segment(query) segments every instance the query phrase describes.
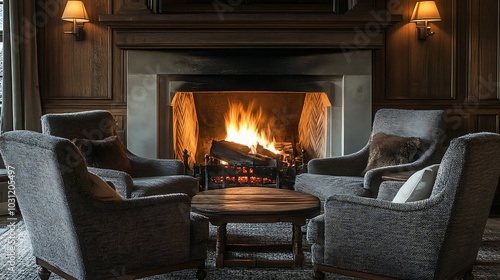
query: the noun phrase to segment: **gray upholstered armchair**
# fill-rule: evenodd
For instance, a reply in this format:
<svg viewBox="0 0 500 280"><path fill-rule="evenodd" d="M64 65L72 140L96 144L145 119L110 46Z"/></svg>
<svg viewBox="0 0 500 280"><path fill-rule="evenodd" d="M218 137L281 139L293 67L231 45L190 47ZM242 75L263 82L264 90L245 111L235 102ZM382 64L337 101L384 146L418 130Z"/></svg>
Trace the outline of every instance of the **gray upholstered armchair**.
<svg viewBox="0 0 500 280"><path fill-rule="evenodd" d="M92 168L92 171L107 181L112 182L120 194L126 198L161 194L178 193L185 193L192 197L199 191L199 181L190 176L184 175L184 166L182 161L173 159L150 159L141 157L134 154L127 149L125 160L130 162L130 172L117 171L112 169ZM108 137L116 135L115 120L110 112L102 110L93 110L84 112L57 114L47 114L42 117L42 130L44 134L62 137L72 140L77 139L102 140ZM117 163L121 163L124 160L116 159Z"/></svg>
<svg viewBox="0 0 500 280"><path fill-rule="evenodd" d="M295 184L295 191L307 193L317 196L323 203L329 196L336 194L346 194L369 197L376 197L384 174L418 170L438 160L445 136L445 112L441 110L417 110L381 109L375 114L371 139L360 151L348 155L329 158L314 159L308 162L308 173L304 173L297 176ZM381 132L385 134L408 138L415 137L419 139L419 143L414 160L407 163L374 168L363 173L369 162L370 150L374 135Z"/></svg>
<svg viewBox="0 0 500 280"><path fill-rule="evenodd" d="M185 194L178 193L137 198L113 201L101 201L90 196L88 191L93 187L92 179L80 154L74 144L66 139L28 131L5 132L0 138L0 151L7 165L15 168L16 195L30 238L36 262L42 267L39 274L41 279L48 279L51 271L56 273L67 279L117 279L124 275L140 277L193 267L198 267L197 277L202 280L206 274L204 270L208 238L208 218L190 212L190 198Z"/></svg>
<svg viewBox="0 0 500 280"><path fill-rule="evenodd" d="M500 135L492 133L478 133L455 138L451 143L440 164L430 197L413 202L399 203L384 200L344 195L333 195L327 199L323 214L312 219L308 225L307 238L312 245L312 262L316 269L315 278L322 279L324 270L348 275L354 271L361 272L358 276L370 278L367 273L393 277L400 279L457 279L452 276L470 276L479 248L493 198L500 176Z"/></svg>

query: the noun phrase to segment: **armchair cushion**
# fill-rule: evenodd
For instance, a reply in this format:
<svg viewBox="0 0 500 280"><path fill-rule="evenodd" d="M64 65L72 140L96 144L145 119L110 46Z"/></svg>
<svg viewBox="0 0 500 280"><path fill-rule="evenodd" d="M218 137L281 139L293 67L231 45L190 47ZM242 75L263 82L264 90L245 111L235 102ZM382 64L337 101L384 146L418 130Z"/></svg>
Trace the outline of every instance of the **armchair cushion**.
<svg viewBox="0 0 500 280"><path fill-rule="evenodd" d="M399 190L392 202L398 203L402 203L416 201L428 198L431 194L432 190L436 177L439 166L439 164L434 164L418 171L408 178L408 179Z"/></svg>
<svg viewBox="0 0 500 280"><path fill-rule="evenodd" d="M363 176L369 170L380 167L404 164L413 161L420 145L420 139L416 137L403 137L386 134L382 132L374 133L370 146L368 162L366 167L362 174Z"/></svg>
<svg viewBox="0 0 500 280"><path fill-rule="evenodd" d="M88 166L108 169L112 169L125 172L132 176L132 170L130 161L126 154L126 149L117 136L110 136L102 140L74 139L73 141L83 155Z"/></svg>
<svg viewBox="0 0 500 280"><path fill-rule="evenodd" d="M103 201L119 201L123 198L116 192L114 188L98 176L94 174L89 172L88 174L92 184L85 190L92 198Z"/></svg>

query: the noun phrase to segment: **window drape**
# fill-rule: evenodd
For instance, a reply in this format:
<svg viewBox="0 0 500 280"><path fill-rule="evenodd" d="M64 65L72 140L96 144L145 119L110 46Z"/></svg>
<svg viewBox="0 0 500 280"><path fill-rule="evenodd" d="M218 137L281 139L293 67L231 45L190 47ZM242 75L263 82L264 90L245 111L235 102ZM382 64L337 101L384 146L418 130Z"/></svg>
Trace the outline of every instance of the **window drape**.
<svg viewBox="0 0 500 280"><path fill-rule="evenodd" d="M7 0L4 4L4 74L3 102L1 113L1 132L23 129L37 131L41 131L41 127L40 120L42 111L41 106L38 75L37 48L36 39L36 1L29 1Z"/></svg>

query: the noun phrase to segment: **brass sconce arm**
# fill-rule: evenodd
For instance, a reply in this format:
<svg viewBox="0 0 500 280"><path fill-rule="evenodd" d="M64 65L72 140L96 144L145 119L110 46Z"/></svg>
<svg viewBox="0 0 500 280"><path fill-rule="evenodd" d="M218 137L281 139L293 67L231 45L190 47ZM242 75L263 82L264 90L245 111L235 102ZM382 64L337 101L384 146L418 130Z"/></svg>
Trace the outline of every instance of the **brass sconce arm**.
<svg viewBox="0 0 500 280"><path fill-rule="evenodd" d="M81 1L75 1L69 0L67 3L62 16L62 20L66 21L70 21L73 23L73 27L71 31L65 31L64 34L70 34L75 35L75 41L81 41L85 38L85 34L83 28L85 22L89 22L89 18L83 2Z"/></svg>
<svg viewBox="0 0 500 280"><path fill-rule="evenodd" d="M418 39L420 40L424 40L428 37L435 34L435 32L432 32L428 22L433 21L441 21L441 18L435 2L436 1L420 1L416 3L416 4L412 14L410 22L415 22L416 24Z"/></svg>

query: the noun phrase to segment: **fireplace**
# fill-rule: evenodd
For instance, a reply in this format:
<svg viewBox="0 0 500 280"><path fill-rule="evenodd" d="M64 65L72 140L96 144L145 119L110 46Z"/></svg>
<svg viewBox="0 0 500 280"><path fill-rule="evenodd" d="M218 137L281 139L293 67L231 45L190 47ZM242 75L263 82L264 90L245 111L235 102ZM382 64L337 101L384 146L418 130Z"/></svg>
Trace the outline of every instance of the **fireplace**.
<svg viewBox="0 0 500 280"><path fill-rule="evenodd" d="M325 92L254 91L227 91L189 92L176 91L172 102L174 153L176 158L184 158L193 175L202 179L206 189L244 185L291 187L295 179L295 175L303 169L304 158L326 157L327 110L331 105ZM209 77L210 85L216 87L229 79L226 77ZM237 88L242 86L242 77L232 77L237 83ZM254 81L265 82L265 77L250 77ZM165 123L160 127L170 125ZM189 151L188 157L184 152Z"/></svg>
<svg viewBox="0 0 500 280"><path fill-rule="evenodd" d="M296 150L303 148L314 157L326 157L346 154L357 151L367 142L371 129L372 92L382 93L385 88L385 34L388 27L402 20L402 15L393 15L385 1L358 1L354 8L345 14L334 13L330 10L312 10L300 3L297 10L283 10L283 4L257 10L239 9L224 12L222 19L210 4L199 8L188 4L186 10L169 12L165 14L152 14L143 1L125 0L117 6L112 14L99 15L99 20L109 27L111 41L109 47L113 59L109 66L113 84L110 90L119 100L116 106L126 110L126 138L129 150L146 157L179 158L181 149L188 149L190 163L197 163L206 151L202 144L220 136L205 136L202 127L214 122L206 116L221 115L220 110L210 110L208 96L214 97L219 107L230 99L239 99L254 95L253 99L261 101L271 94L280 94L279 100L291 99L293 105L266 100L262 105L273 103L274 107L263 111L277 110L277 114L299 116L298 124L294 117L284 129L289 135L278 133L278 139L286 135L284 142L292 143ZM184 110L184 115L191 114L197 117L186 119L178 116L176 110ZM179 129L179 120L190 122L190 129ZM305 131L300 123L310 123L309 127L318 127ZM178 99L191 101L175 107ZM206 112L199 112L200 107L205 107ZM310 134L306 138L299 134ZM307 101L315 98L316 103Z"/></svg>
<svg viewBox="0 0 500 280"><path fill-rule="evenodd" d="M204 163L204 155L209 153L211 140L221 140L225 137L224 116L229 102L241 102L245 107L253 101L260 107L273 128L277 142L288 147L293 156L300 156L300 151L305 150L309 158L323 157L347 154L358 150L367 142L371 128L371 71L372 51L356 51L347 54L338 50L278 49L240 50L236 49L208 50L128 51L127 96L127 145L130 150L140 155L150 157L183 159L183 149L188 150L190 166Z"/></svg>
<svg viewBox="0 0 500 280"><path fill-rule="evenodd" d="M248 146L250 150L255 150L257 146L265 148L270 152L277 151L284 157L296 157L302 150L306 150L311 157L326 157L326 138L327 108L331 106L328 98L324 92L294 92L272 91L210 91L208 92L176 92L172 102L174 153L176 158L182 158L184 149L188 150L192 156L188 159L190 164L205 162L205 155L209 154L214 141L228 141L242 144ZM319 138L315 142L311 137ZM259 154L256 150L252 154Z"/></svg>

